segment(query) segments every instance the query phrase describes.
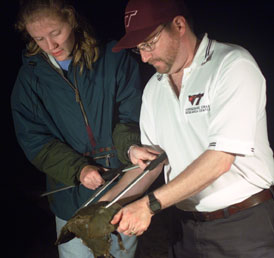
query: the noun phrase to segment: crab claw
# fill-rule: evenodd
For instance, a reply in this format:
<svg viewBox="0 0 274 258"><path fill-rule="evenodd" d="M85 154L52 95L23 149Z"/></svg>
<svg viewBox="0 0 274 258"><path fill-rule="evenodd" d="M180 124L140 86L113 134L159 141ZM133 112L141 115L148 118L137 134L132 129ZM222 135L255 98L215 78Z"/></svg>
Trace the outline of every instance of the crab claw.
<svg viewBox="0 0 274 258"><path fill-rule="evenodd" d="M67 228L63 227L59 236L55 243L55 245L57 245L65 243L71 240L75 237L75 234L69 231Z"/></svg>

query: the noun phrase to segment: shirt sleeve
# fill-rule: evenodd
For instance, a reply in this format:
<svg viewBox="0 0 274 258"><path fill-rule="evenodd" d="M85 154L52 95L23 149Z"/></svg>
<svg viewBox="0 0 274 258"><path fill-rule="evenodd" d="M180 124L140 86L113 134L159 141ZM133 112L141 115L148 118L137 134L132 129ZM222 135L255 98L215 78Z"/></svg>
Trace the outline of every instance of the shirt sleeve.
<svg viewBox="0 0 274 258"><path fill-rule="evenodd" d="M230 64L224 63L219 72L220 73L212 97L209 124L209 149L244 155L253 155L256 130L257 123L264 118L266 99L265 92L265 80L255 62L251 60L242 58L231 63Z"/></svg>

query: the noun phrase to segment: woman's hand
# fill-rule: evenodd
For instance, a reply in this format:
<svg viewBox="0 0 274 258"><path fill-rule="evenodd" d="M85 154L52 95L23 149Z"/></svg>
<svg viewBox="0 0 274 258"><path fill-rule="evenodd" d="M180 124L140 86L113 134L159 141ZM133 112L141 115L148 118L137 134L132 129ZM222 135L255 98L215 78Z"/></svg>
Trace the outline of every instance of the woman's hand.
<svg viewBox="0 0 274 258"><path fill-rule="evenodd" d="M103 178L101 176L99 172L102 168L90 165L86 165L81 171L80 176L80 181L85 187L89 189L94 190L104 183L105 182Z"/></svg>

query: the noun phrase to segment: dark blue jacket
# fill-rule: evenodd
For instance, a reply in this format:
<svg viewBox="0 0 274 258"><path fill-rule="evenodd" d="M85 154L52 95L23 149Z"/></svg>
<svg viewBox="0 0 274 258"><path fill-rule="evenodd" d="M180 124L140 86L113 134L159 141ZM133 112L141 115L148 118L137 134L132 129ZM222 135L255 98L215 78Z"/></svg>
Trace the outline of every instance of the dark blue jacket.
<svg viewBox="0 0 274 258"><path fill-rule="evenodd" d="M111 50L115 42L111 42L101 49L99 58L93 65L92 70L85 69L81 75L78 67L74 67L71 63L66 76L62 75L52 64L44 54L39 54L29 57L23 56L23 64L20 70L12 93L11 102L16 134L19 143L28 159L40 170L47 174L48 190L68 185L79 183L79 175L82 168L88 164L99 164L105 167L117 167L121 164L117 156L117 148L115 149L113 138L113 132L124 143L124 147L138 141L138 131L136 127L138 122L141 102L141 88L138 63L125 51L114 54ZM50 205L55 215L63 219L68 220L79 206L95 192L80 185L68 190L54 194L50 198ZM87 132L86 123L89 123L95 142L93 147ZM107 156L111 158L98 159L94 157ZM77 90L82 102L77 101ZM126 153L123 148L120 153Z"/></svg>

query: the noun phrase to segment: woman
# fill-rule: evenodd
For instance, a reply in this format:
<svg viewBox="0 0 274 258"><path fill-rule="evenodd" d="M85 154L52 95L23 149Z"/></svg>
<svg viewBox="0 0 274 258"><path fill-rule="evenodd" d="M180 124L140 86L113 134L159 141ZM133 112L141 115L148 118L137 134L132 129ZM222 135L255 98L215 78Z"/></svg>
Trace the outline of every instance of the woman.
<svg viewBox="0 0 274 258"><path fill-rule="evenodd" d="M78 208L83 204L104 181L98 172L103 168L112 168L121 166L118 156L122 162L127 162L126 151L130 145L139 141L138 124L139 112L141 101L141 93L138 64L125 52L117 54L112 53L113 42L99 47L97 41L87 25L76 13L73 7L63 0L30 0L22 2L16 26L19 31L23 33L27 40L27 47L23 54L23 64L18 75L11 98L12 112L18 141L29 161L39 169L47 174L47 186L49 191L63 186L76 184L74 188L51 195L49 199L51 209L56 216L57 233ZM58 247L60 257L86 258L94 255L83 245L79 239L75 239ZM136 245L136 238L128 238L122 235L126 251L121 251L116 240L113 240L111 254L117 257L134 257Z"/></svg>

